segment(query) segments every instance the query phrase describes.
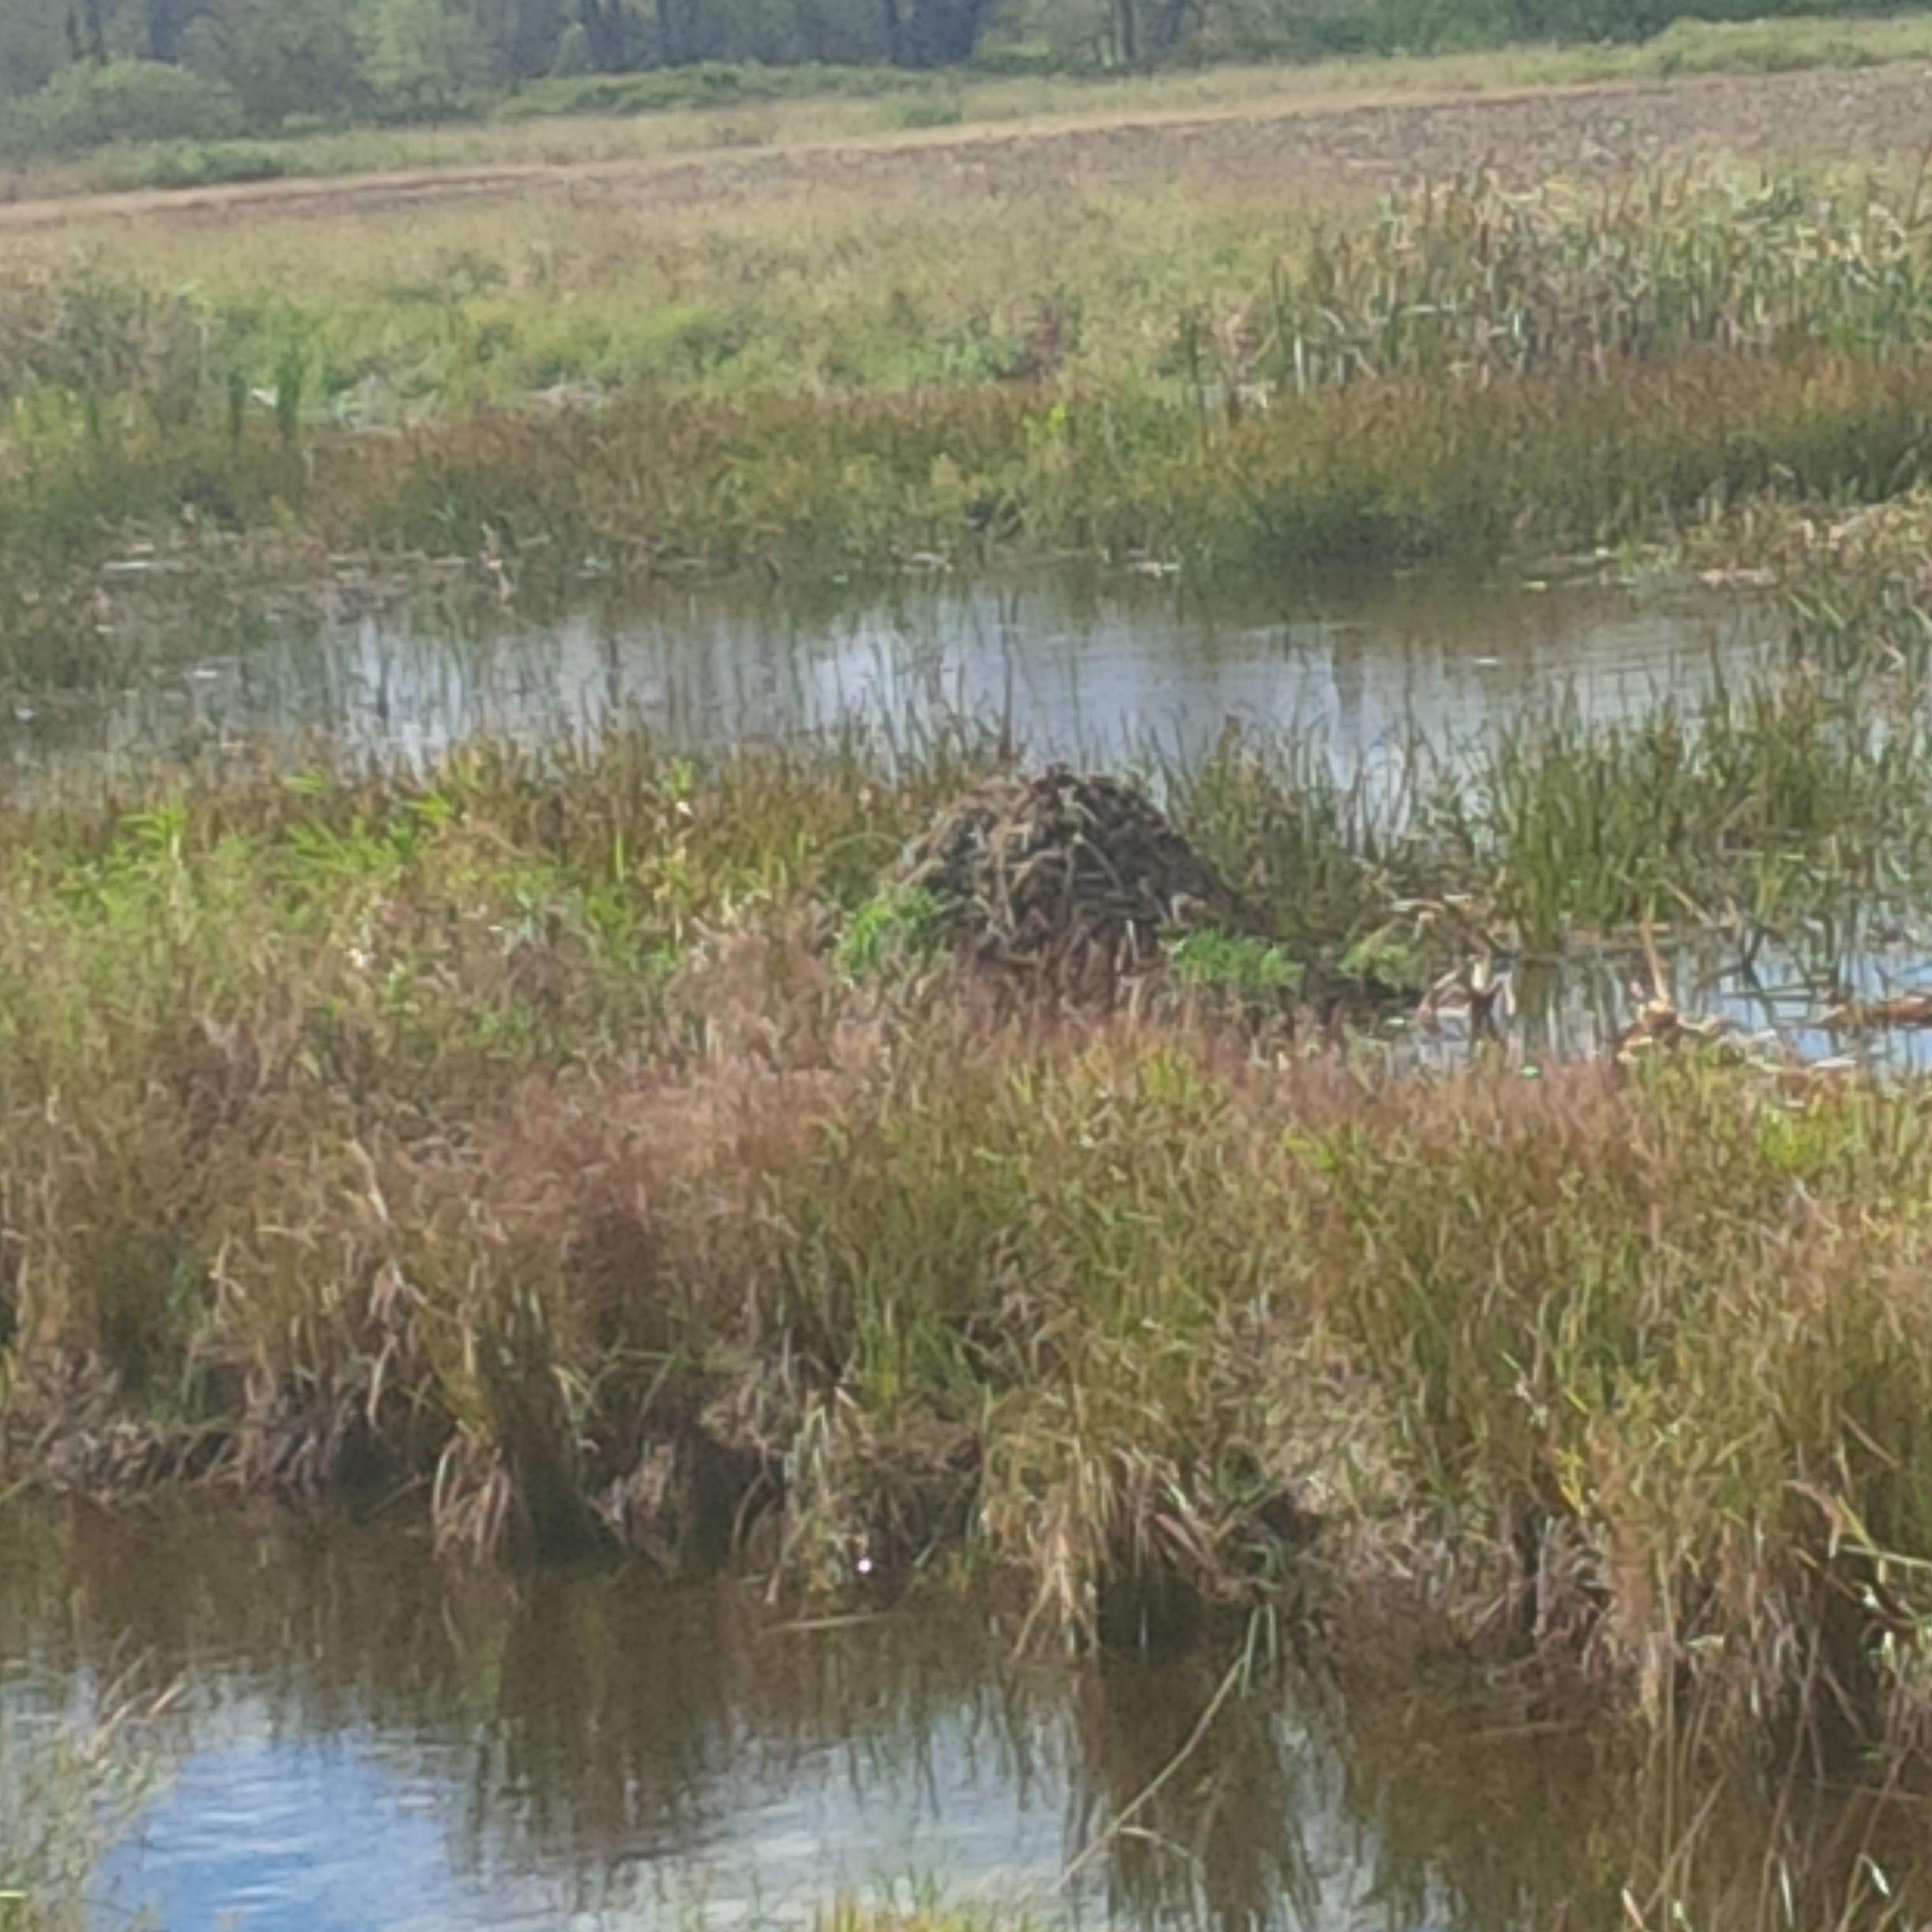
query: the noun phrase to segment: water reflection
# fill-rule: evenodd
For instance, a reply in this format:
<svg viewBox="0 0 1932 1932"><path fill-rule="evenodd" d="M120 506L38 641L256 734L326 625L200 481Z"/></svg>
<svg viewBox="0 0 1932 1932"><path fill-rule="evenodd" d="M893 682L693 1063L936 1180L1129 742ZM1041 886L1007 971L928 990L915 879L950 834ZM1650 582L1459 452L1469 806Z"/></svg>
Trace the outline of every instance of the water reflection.
<svg viewBox="0 0 1932 1932"><path fill-rule="evenodd" d="M473 635L394 613L296 627L114 696L0 710L0 762L25 771L49 762L320 732L352 749L422 759L481 732L534 739L582 731L612 717L637 717L692 744L799 736L856 722L904 732L923 719L965 717L1003 727L1037 754L1114 759L1152 745L1181 757L1200 750L1231 720L1319 735L1348 768L1417 732L1450 744L1533 706L1571 702L1586 717L1612 717L1703 687L1715 665L1761 644L1768 619L1748 606L1649 599L1594 584L1541 591L1510 582L1319 580L1275 587L1265 599L1065 573L1004 586L918 583L827 610L739 589L687 593L526 628L507 624Z"/></svg>
<svg viewBox="0 0 1932 1932"><path fill-rule="evenodd" d="M1167 1659L1016 1660L1010 1623L983 1604L933 1598L863 1621L787 1629L740 1583L665 1586L627 1570L511 1579L440 1569L407 1530L213 1511L206 1501L122 1516L13 1511L0 1521L0 1616L6 1669L59 1682L126 1666L187 1676L174 1778L107 1878L101 1923L150 1900L163 1929L642 1926L807 1923L836 1892L1024 1904L1036 1921L1262 1928L1616 1926L1674 1856L1673 1882L1705 1924L1754 1924L1773 1853L1784 1858L1799 1923L1826 1923L1866 1855L1908 1902L1930 1879L1919 1813L1773 1803L1766 1792L1636 1777L1603 1743L1584 1707L1530 1679L1496 1677L1406 1643L1327 1634L1313 1668L1283 1671L1264 1694L1230 1698L1190 1751L1227 1661L1227 1647ZM1099 1836L1104 1851L1070 1889L1058 1877Z"/></svg>
<svg viewBox="0 0 1932 1932"><path fill-rule="evenodd" d="M1859 1028L1833 1019L1838 1012L1932 993L1932 957L1921 915L1908 930L1855 906L1836 929L1796 931L1777 942L1694 929L1657 944L1667 989L1687 1016L1721 1021L1732 1047L1767 1062L1848 1062L1874 1076L1891 1077L1932 1069L1932 1027L1911 1024ZM1650 960L1636 941L1594 949L1575 948L1559 958L1499 959L1496 968L1511 979L1510 1022L1503 1030L1511 1054L1526 1066L1597 1054L1618 1038L1653 994ZM1482 1045L1464 1018L1452 1013L1431 1032L1412 1039L1410 1047L1430 1061L1453 1065Z"/></svg>

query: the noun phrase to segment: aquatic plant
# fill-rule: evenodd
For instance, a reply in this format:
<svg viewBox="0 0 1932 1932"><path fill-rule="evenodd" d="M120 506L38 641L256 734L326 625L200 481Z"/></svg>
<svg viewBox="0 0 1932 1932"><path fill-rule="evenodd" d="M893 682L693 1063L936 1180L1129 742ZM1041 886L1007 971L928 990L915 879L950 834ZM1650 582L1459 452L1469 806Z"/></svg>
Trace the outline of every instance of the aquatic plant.
<svg viewBox="0 0 1932 1932"><path fill-rule="evenodd" d="M1704 348L1762 357L1814 342L1847 349L1909 350L1924 338L1932 295L1923 241L1908 210L1794 178L1742 185L1683 174L1585 188L1513 191L1483 174L1390 196L1376 222L1318 234L1301 258L1285 260L1237 319L1209 323L1205 339L1231 346L1222 379L1299 392L1413 375L1464 380L1554 373L1593 380L1623 365Z"/></svg>
<svg viewBox="0 0 1932 1932"><path fill-rule="evenodd" d="M92 1922L88 1893L110 1845L129 1826L154 1790L158 1766L147 1729L155 1700L137 1700L116 1691L100 1713L51 1708L41 1687L17 1679L0 1682L0 1811L6 1824L0 1839L0 1927L6 1932L76 1932Z"/></svg>
<svg viewBox="0 0 1932 1932"><path fill-rule="evenodd" d="M931 950L945 925L945 906L935 894L919 888L893 884L882 888L852 916L841 934L836 957L840 969L849 976L859 977L875 972L888 960L908 954L921 954Z"/></svg>

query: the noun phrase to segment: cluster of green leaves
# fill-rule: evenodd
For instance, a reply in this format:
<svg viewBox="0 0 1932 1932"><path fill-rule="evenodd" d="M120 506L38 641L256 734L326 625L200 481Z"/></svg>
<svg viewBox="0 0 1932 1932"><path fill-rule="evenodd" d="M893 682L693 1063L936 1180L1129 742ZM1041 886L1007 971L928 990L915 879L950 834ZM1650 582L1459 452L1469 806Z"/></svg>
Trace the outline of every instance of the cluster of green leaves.
<svg viewBox="0 0 1932 1932"><path fill-rule="evenodd" d="M1225 991L1245 1002L1260 1005L1278 1003L1301 988L1305 977L1305 966L1279 945L1252 935L1228 934L1215 928L1203 928L1186 934L1170 946L1168 957L1174 976L1181 986Z"/></svg>
<svg viewBox="0 0 1932 1932"><path fill-rule="evenodd" d="M889 962L919 956L932 949L943 927L947 910L936 895L923 889L889 886L874 896L846 923L836 950L838 968L846 976L858 979L875 973Z"/></svg>

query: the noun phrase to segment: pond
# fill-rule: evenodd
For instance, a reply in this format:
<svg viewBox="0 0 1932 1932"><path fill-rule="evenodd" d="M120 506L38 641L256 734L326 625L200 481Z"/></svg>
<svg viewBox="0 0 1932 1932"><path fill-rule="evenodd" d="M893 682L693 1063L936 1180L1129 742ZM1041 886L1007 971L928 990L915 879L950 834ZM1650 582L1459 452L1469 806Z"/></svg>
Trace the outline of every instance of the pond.
<svg viewBox="0 0 1932 1932"><path fill-rule="evenodd" d="M1020 1619L984 1599L930 1592L839 1619L792 1621L740 1581L666 1583L640 1568L482 1575L441 1566L406 1524L245 1511L199 1500L108 1517L92 1509L13 1511L0 1526L0 1629L14 1681L182 1677L185 1690L164 1724L163 1781L95 1889L96 1923L122 1926L143 1908L163 1932L443 1932L445 1928L640 1928L807 1925L839 1897L1011 1909L1038 1924L1365 1928L1436 1932L1627 1924L1623 1893L1677 1852L1676 1884L1713 1911L1743 1905L1780 1868L1801 1923L1825 1923L1869 1860L1903 1901L1932 1879L1922 1811L1786 1793L1782 1813L1750 1779L1683 1795L1608 1756L1583 1703L1383 1632L1297 1634L1200 1728L1241 1631L1179 1657L1042 1657L1015 1651Z"/></svg>
<svg viewBox="0 0 1932 1932"><path fill-rule="evenodd" d="M1320 578L1245 593L1082 570L968 586L942 577L802 609L777 592L709 587L580 613L553 623L453 630L448 621L389 608L296 626L114 694L61 701L24 696L0 712L0 767L23 773L69 762L319 735L359 751L422 759L481 732L539 739L634 717L693 746L796 737L856 725L900 733L960 717L1002 728L1032 756L1110 762L1151 751L1182 758L1202 751L1229 723L1318 736L1345 769L1376 759L1417 736L1450 747L1494 724L1562 703L1586 717L1612 717L1705 689L1717 665L1745 662L1777 630L1769 606L1683 593L1639 597L1589 574L1577 580Z"/></svg>
<svg viewBox="0 0 1932 1932"><path fill-rule="evenodd" d="M1589 723L1633 717L1667 701L1693 706L1719 679L1741 680L1776 652L1784 623L1775 601L1682 585L1630 588L1604 563L1576 561L1547 575L1310 575L1256 590L1071 565L985 583L914 574L890 589L799 600L779 586L709 586L584 608L545 624L464 623L365 596L340 597L329 621L298 623L112 693L16 700L0 713L0 774L24 788L148 764L299 757L320 743L373 758L425 762L479 734L542 742L634 721L693 748L803 739L856 728L906 745L965 721L1002 733L1027 758L1104 764L1188 761L1231 727L1318 744L1344 781L1360 780L1397 810L1417 744L1449 766L1498 729L1560 712ZM1881 1000L1932 985L1932 965L1916 933L1870 941L1895 921L1848 916L1843 929L1740 959L1736 942L1700 940L1667 960L1677 992L1743 1032L1769 1032L1810 1060L1855 1050L1896 1066L1932 1059L1932 1033L1895 1032L1848 1043L1818 1024L1834 999ZM1622 955L1519 973L1520 1033L1533 1054L1594 1050L1630 1017L1634 960ZM166 659L182 664L179 637L157 641Z"/></svg>

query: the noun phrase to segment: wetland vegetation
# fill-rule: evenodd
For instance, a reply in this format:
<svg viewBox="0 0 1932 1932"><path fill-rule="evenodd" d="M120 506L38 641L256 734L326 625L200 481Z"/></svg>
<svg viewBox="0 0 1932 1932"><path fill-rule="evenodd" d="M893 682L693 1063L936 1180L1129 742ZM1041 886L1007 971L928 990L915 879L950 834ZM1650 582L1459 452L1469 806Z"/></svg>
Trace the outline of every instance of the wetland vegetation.
<svg viewBox="0 0 1932 1932"><path fill-rule="evenodd" d="M955 965L938 943L956 884L893 885L896 853L998 758L990 740L687 756L624 729L571 750L477 745L420 776L315 766L161 781L134 796L10 807L1 935L10 1425L21 1462L106 1491L191 1473L297 1492L419 1485L447 1545L631 1544L666 1560L743 1535L785 1582L826 1589L966 1549L1031 1579L1043 1617L1073 1631L1280 1585L1383 1547L1428 1569L1463 1614L1578 1649L1654 1704L1677 1671L1720 1683L1741 1713L1803 1694L1828 1664L1844 1709L1904 1724L1917 1687L1919 1367L1911 1292L1925 1167L1918 1098L1697 1054L1652 1074L1498 1060L1426 1073L1365 1043L1338 1065L1297 999L1305 971L1331 990L1331 1024L1407 1009L1443 968L1690 919L1799 931L1857 900L1912 904L1929 863L1923 728L1878 722L1889 671L1790 679L1620 731L1526 731L1390 805L1295 751L1239 739L1163 781L1178 830L1227 882L1260 942L1184 945L1093 1002L1048 952Z"/></svg>
<svg viewBox="0 0 1932 1932"><path fill-rule="evenodd" d="M110 1844L130 1825L155 1788L158 1757L152 1730L159 1698L136 1699L125 1683L107 1685L89 1708L79 1708L64 1687L21 1678L12 1660L0 1682L0 1810L7 1826L0 1848L0 1926L8 1932L77 1932L90 1922L87 1892Z"/></svg>
<svg viewBox="0 0 1932 1932"><path fill-rule="evenodd" d="M174 1484L340 1500L415 1522L455 1572L596 1559L682 1578L748 1571L797 1621L987 1589L1017 1642L1093 1655L1245 1630L1248 1670L1386 1619L1597 1723L1676 1802L1720 1760L1914 1796L1932 1728L1932 1309L1925 1294L1932 1148L1923 1078L1865 1050L1926 1001L1861 991L1874 951L1919 959L1932 882L1932 279L1916 68L1715 81L1694 128L1668 90L1253 114L1231 71L1210 119L708 156L412 204L223 204L123 229L91 210L0 228L0 687L21 713L161 676L282 628L407 607L538 629L584 601L735 574L800 602L843 586L1063 555L1200 593L1352 564L1687 584L1775 610L1771 648L1612 718L1549 704L1457 737L1425 718L1357 759L1267 720L1114 775L1039 771L1023 715L916 717L798 741L701 745L623 715L544 739L485 735L425 758L263 736L175 766L28 770L0 799L0 1503L54 1488L118 1507ZM1795 975L1823 1055L1714 1024L1692 974L1711 957ZM1634 987L1602 1027L1522 1027L1522 1001L1589 959ZM1695 1892L1668 1855L1607 1907L1661 1925ZM1842 153L1790 152L1790 115L1829 99L1862 133ZM1777 1919L1770 1853L1754 1894L1713 1904L1712 1923ZM1862 1925L1893 1909L1859 1866L1832 1908ZM0 1853L0 1925L60 1873L17 1877ZM56 1796L94 1761L28 1765Z"/></svg>
<svg viewBox="0 0 1932 1932"><path fill-rule="evenodd" d="M122 676L148 649L155 609L244 610L265 578L325 583L328 557L406 575L423 557L453 560L481 596L537 613L597 579L636 582L679 569L762 571L803 587L904 566L1071 549L1217 575L1288 571L1316 562L1488 561L1522 547L1654 541L1755 494L1839 504L1890 495L1920 477L1931 388L1920 350L1929 283L1913 178L1743 181L1712 173L1523 193L1496 176L1282 209L1278 189L960 200L882 182L799 205L789 187L721 218L706 192L685 208L461 215L220 236L159 233L107 257L63 233L20 240L0 299L9 414L0 466L0 665L18 687ZM942 211L952 226L943 256L923 243Z"/></svg>

